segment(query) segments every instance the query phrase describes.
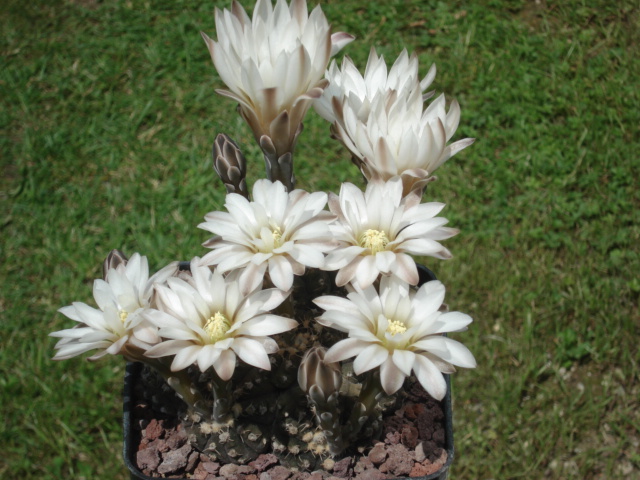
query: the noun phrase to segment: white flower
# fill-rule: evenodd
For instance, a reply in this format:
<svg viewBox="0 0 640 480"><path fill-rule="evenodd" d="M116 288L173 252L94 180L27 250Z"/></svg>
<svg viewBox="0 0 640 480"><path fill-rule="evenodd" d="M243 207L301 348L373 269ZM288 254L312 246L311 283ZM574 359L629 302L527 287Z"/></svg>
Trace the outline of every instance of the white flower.
<svg viewBox="0 0 640 480"><path fill-rule="evenodd" d="M328 224L334 217L324 210L328 196L322 192L308 193L298 189L288 193L280 182L273 183L263 178L254 183L252 203L240 195L232 193L227 195L225 205L229 213L215 211L207 214L199 227L218 235L203 245L214 249L202 258L202 265L216 265L218 270L223 273L237 269L244 268L238 279L244 294L254 290L261 282L267 270L274 285L283 290L290 290L294 275L304 275L305 266L317 268L324 266L324 253L334 247Z"/></svg>
<svg viewBox="0 0 640 480"><path fill-rule="evenodd" d="M193 281L189 283L178 278L169 279L166 286L158 286L159 309L147 312L148 318L159 327L159 333L165 340L144 353L151 359L175 354L171 367L172 371L181 370L196 363L203 373L212 366L222 380L228 380L233 374L236 363L236 355L246 363L270 371L269 353L274 353L278 348L276 342L267 336L285 332L297 326L297 321L268 313L282 303L288 294L276 288L256 291L247 296L242 294L237 282L224 278L221 273L199 265L199 259L195 258L191 263Z"/></svg>
<svg viewBox="0 0 640 480"><path fill-rule="evenodd" d="M464 331L472 320L468 315L458 312L443 313L438 310L444 301L445 289L440 281L427 282L416 293L409 285L394 277L383 277L380 283L380 295L373 286L362 289L357 287L345 298L330 296L319 297L313 302L327 311L316 320L321 324L348 333L348 338L340 341L330 348L325 355L324 362L339 362L355 356L352 368L357 375L379 367L381 384L385 392L390 395L400 389L405 378L413 372L426 391L440 401L446 393L446 383L441 373L455 372L454 365L467 368L475 368L476 362L470 351L460 343L442 335L448 332Z"/></svg>
<svg viewBox="0 0 640 480"><path fill-rule="evenodd" d="M292 0L289 7L285 0L278 0L274 8L270 0L257 0L251 19L239 3L234 1L230 10L214 10L218 42L203 34L214 64L222 80L229 89L217 92L237 101L240 105L240 112L253 129L257 142L264 135L272 139L280 155L289 151L302 120L312 101L320 95L326 83L323 77L329 58L354 39L351 35L340 32L332 35L330 26L319 5L308 15L306 0Z"/></svg>
<svg viewBox="0 0 640 480"><path fill-rule="evenodd" d="M384 60L372 51L363 77L347 58L343 64L342 70L338 70L333 63L327 74L331 87L327 88L321 100L316 102L316 108L321 115L333 122L333 132L353 154L355 160L368 180L378 178L385 180L397 175L402 176L405 196L414 191L421 195L433 172L449 158L473 143L474 139L463 139L447 146L457 128L460 117L460 109L456 100L452 101L448 113L445 108L445 96L440 94L423 112L424 102L423 92L434 79L436 70L434 65L422 81L418 81L417 58L413 54L409 59L406 50L402 52L387 75Z"/></svg>
<svg viewBox="0 0 640 480"><path fill-rule="evenodd" d="M143 350L160 340L156 333L156 329L147 322L142 314L150 307L154 291L153 286L156 282L161 283L177 271L177 262L170 264L150 278L147 258L136 253L126 262L106 271L106 280L98 279L94 280L93 293L98 309L81 302L76 302L58 310L66 316L79 323L76 327L51 333L50 336L62 338L55 347L58 351L53 358L57 360L70 358L94 349L101 350L89 359L94 360L108 354L126 353L126 345L130 344Z"/></svg>
<svg viewBox="0 0 640 480"><path fill-rule="evenodd" d="M314 107L319 114L328 121L332 123L336 122L333 104L337 102L340 106L347 104L362 122L367 122L372 106L379 99L385 100L392 91L399 97L407 98L411 96L414 91L423 92L429 87L436 75L436 68L434 63L422 81L418 80L418 59L415 53L409 56L407 50L403 50L387 74L387 66L382 56L378 56L374 48L372 47L363 77L348 56L343 59L341 69L339 69L335 60L331 64L325 75L329 82L321 97L314 102Z"/></svg>
<svg viewBox="0 0 640 480"><path fill-rule="evenodd" d="M338 222L331 225L336 240L340 242L340 246L327 255L324 270L339 270L335 282L339 287L349 282L357 282L362 289L372 284L380 274L394 275L413 285L418 283L418 272L414 260L408 255L431 256L442 259L450 258L452 254L437 241L455 236L459 230L444 227L448 219L436 216L445 205L436 202L417 204L417 197L402 197L402 182L398 176L386 182L373 181L368 184L364 194L355 186L349 183L342 184L339 198L332 193L329 198L329 208L338 218Z"/></svg>

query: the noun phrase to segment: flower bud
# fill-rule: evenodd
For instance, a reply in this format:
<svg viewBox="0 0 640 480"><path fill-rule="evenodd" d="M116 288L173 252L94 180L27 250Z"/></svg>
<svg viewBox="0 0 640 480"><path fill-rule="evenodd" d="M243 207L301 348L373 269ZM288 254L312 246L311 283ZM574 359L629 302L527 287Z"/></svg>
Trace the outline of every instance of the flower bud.
<svg viewBox="0 0 640 480"><path fill-rule="evenodd" d="M107 272L112 269L116 269L120 265L126 265L128 261L127 257L121 250L113 249L108 255L103 264L103 279L106 280L107 278Z"/></svg>
<svg viewBox="0 0 640 480"><path fill-rule="evenodd" d="M213 165L216 172L223 182L228 193L237 193L247 198L249 197L245 178L246 176L246 161L238 146L230 137L225 134L219 134L216 138L213 149Z"/></svg>
<svg viewBox="0 0 640 480"><path fill-rule="evenodd" d="M298 381L300 388L308 394L314 386L320 390L325 399L339 391L342 383L342 373L339 363L325 363L324 358L327 348L316 346L308 350L305 354L298 370Z"/></svg>

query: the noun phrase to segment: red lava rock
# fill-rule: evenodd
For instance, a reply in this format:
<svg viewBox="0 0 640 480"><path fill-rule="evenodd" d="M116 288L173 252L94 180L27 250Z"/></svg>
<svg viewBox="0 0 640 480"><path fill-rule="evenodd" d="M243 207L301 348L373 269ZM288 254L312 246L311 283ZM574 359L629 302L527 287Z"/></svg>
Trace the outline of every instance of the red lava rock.
<svg viewBox="0 0 640 480"><path fill-rule="evenodd" d="M387 475L383 473L377 469L370 469L358 474L353 480L383 480L387 478Z"/></svg>
<svg viewBox="0 0 640 480"><path fill-rule="evenodd" d="M168 451L169 449L164 439L158 439L153 442L156 444L156 448L157 448L159 452L164 453Z"/></svg>
<svg viewBox="0 0 640 480"><path fill-rule="evenodd" d="M447 454L446 450L441 449L442 451L439 457L433 462L427 459L420 463L416 463L410 472L410 476L424 476L429 475L436 472L442 468L445 464L447 460Z"/></svg>
<svg viewBox="0 0 640 480"><path fill-rule="evenodd" d="M395 476L399 476L408 475L411 471L414 465L414 457L413 452L410 452L405 446L400 444L401 445L394 445L389 447L388 452L388 458L380 467L380 471L384 473L390 473Z"/></svg>
<svg viewBox="0 0 640 480"><path fill-rule="evenodd" d="M200 467L196 467L195 471L193 472L192 479L195 480L206 480L206 478L209 474L198 468Z"/></svg>
<svg viewBox="0 0 640 480"><path fill-rule="evenodd" d="M448 453L445 449L441 449L440 456L432 463L437 464L438 464L438 468L444 466L447 461L448 457Z"/></svg>
<svg viewBox="0 0 640 480"><path fill-rule="evenodd" d="M161 437L160 436L164 433L163 420L157 421L156 419L152 419L147 426L144 432L145 438L150 441L154 440Z"/></svg>
<svg viewBox="0 0 640 480"><path fill-rule="evenodd" d="M353 472L352 465L353 460L351 457L347 457L339 461L335 462L333 469L333 475L339 478L349 478Z"/></svg>
<svg viewBox="0 0 640 480"><path fill-rule="evenodd" d="M409 403L404 408L404 414L408 419L413 420L417 419L420 415L424 414L426 410L426 406L423 404L419 404Z"/></svg>
<svg viewBox="0 0 640 480"><path fill-rule="evenodd" d="M205 456L206 461L204 461L198 465L197 465L193 475L193 480L210 480L216 476L220 469L220 464L216 462L212 462ZM201 454L201 460L204 455ZM207 478L211 476L211 479Z"/></svg>
<svg viewBox="0 0 640 480"><path fill-rule="evenodd" d="M415 463L409 475L413 477L422 476L426 476L436 472L440 467L436 467L427 460L425 464Z"/></svg>
<svg viewBox="0 0 640 480"><path fill-rule="evenodd" d="M310 473L306 472L296 472L288 479L291 480L308 480L310 477Z"/></svg>
<svg viewBox="0 0 640 480"><path fill-rule="evenodd" d="M163 454L163 460L157 470L161 474L175 473L187 466L188 457L192 450L191 444L187 444L176 450L169 450Z"/></svg>
<svg viewBox="0 0 640 480"><path fill-rule="evenodd" d="M435 430L434 431L432 435L432 440L437 444L444 444L445 442L445 434L444 429L440 428Z"/></svg>
<svg viewBox="0 0 640 480"><path fill-rule="evenodd" d="M382 464L386 459L387 454L384 443L377 443L369 453L368 458L373 464L378 465Z"/></svg>
<svg viewBox="0 0 640 480"><path fill-rule="evenodd" d="M165 442L161 439L157 439L150 442L146 439L142 439L139 447L138 450L142 450L147 448L151 448L155 450L158 450L159 445Z"/></svg>
<svg viewBox="0 0 640 480"><path fill-rule="evenodd" d="M390 445L397 445L401 443L401 433L396 431L391 433L387 433L385 436L385 443L389 444Z"/></svg>
<svg viewBox="0 0 640 480"><path fill-rule="evenodd" d="M214 462L209 461L202 464L202 465L205 471L209 473L216 474L218 473L221 467L220 463Z"/></svg>
<svg viewBox="0 0 640 480"><path fill-rule="evenodd" d="M138 468L142 470L152 470L157 468L160 463L160 457L159 452L154 447L141 450L137 452L136 457Z"/></svg>
<svg viewBox="0 0 640 480"><path fill-rule="evenodd" d="M422 442L423 450L425 452L427 460L431 461L435 460L439 454L439 451L437 456L435 453L436 448L437 450L437 446L435 442L431 441L424 441L426 442Z"/></svg>
<svg viewBox="0 0 640 480"><path fill-rule="evenodd" d="M353 470L356 474L364 472L366 470L375 468L375 467L372 461L367 457L363 457L358 460Z"/></svg>
<svg viewBox="0 0 640 480"><path fill-rule="evenodd" d="M187 472L191 472L194 470L197 463L199 459L199 452L195 451L193 451L189 454L185 471Z"/></svg>
<svg viewBox="0 0 640 480"><path fill-rule="evenodd" d="M247 477L252 476L256 479L258 478L255 474L255 470L253 467L246 465L238 465L228 464L222 466L219 471L220 477L215 478L221 478L225 480L247 480Z"/></svg>
<svg viewBox="0 0 640 480"><path fill-rule="evenodd" d="M401 434L401 443L406 446L410 448L415 448L419 442L419 434L418 429L413 426L409 425L405 425L402 429Z"/></svg>
<svg viewBox="0 0 640 480"><path fill-rule="evenodd" d="M166 440L167 446L171 449L176 449L182 447L186 443L188 439L186 433L183 428L182 429L180 425L176 430L172 432L170 436Z"/></svg>
<svg viewBox="0 0 640 480"><path fill-rule="evenodd" d="M285 480L289 478L293 473L287 468L283 466L278 465L261 474L259 478L261 480Z"/></svg>
<svg viewBox="0 0 640 480"><path fill-rule="evenodd" d="M258 473L260 473L273 465L278 464L278 458L273 454L261 454L253 461L248 464L255 468Z"/></svg>
<svg viewBox="0 0 640 480"><path fill-rule="evenodd" d="M308 480L324 480L327 476L328 478L328 472L323 472L315 471L311 473L307 479Z"/></svg>
<svg viewBox="0 0 640 480"><path fill-rule="evenodd" d="M238 473L239 465L233 464L225 464L220 467L219 471L219 475L223 477L229 477L234 476Z"/></svg>

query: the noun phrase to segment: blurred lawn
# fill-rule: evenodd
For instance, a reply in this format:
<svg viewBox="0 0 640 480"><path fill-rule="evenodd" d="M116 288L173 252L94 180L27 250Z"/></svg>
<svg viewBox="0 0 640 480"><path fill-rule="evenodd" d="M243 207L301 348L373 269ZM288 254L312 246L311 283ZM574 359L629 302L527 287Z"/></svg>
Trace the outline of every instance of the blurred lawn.
<svg viewBox="0 0 640 480"><path fill-rule="evenodd" d="M499 479L524 478L581 479L640 478L639 282L639 139L640 17L637 2L522 1L438 2L427 0L325 1L322 7L335 28L355 34L359 39L345 50L363 69L371 43L391 61L403 47L419 52L422 75L434 61L439 69L434 87L461 102L463 120L455 138L476 137L479 141L443 166L425 197L448 203L445 214L462 233L446 243L456 257L448 262L426 260L448 287L448 304L475 317L471 330L460 337L476 355L479 367L454 376L456 455L453 479ZM230 2L75 0L4 0L1 15L2 68L0 72L1 179L0 352L2 479L126 479L121 457L120 394L124 365L116 357L92 364L82 361L52 362L54 340L46 335L72 324L55 310L76 300L92 303L91 280L100 276L101 262L112 247L147 255L153 268L204 253L199 244L208 236L196 228L205 213L221 206L223 189L211 170L210 147L217 132L228 132L255 161L250 168L251 181L264 173L251 137L229 100L214 95L213 88L221 86L198 31L215 34L212 7ZM328 126L311 112L299 143L296 164L300 188L338 191L340 180L360 181L344 150L327 136Z"/></svg>

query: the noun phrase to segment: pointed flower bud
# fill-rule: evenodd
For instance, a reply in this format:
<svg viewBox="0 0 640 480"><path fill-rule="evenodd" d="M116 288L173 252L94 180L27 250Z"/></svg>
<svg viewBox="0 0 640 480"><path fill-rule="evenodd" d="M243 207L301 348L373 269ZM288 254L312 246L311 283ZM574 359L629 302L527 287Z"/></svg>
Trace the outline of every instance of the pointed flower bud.
<svg viewBox="0 0 640 480"><path fill-rule="evenodd" d="M301 362L298 372L298 383L302 390L309 394L315 391L320 390L321 395L326 399L335 393L339 391L342 383L342 373L339 363L328 363L324 361L326 349L327 348L316 346L306 352Z"/></svg>
<svg viewBox="0 0 640 480"><path fill-rule="evenodd" d="M114 249L108 255L105 260L103 264L103 278L106 282L108 271L112 269L117 269L119 265L126 265L128 259L126 255L120 250Z"/></svg>
<svg viewBox="0 0 640 480"><path fill-rule="evenodd" d="M213 150L213 166L216 172L224 184L228 193L238 193L249 199L249 194L246 183L246 160L236 143L227 134L219 134L216 138Z"/></svg>

